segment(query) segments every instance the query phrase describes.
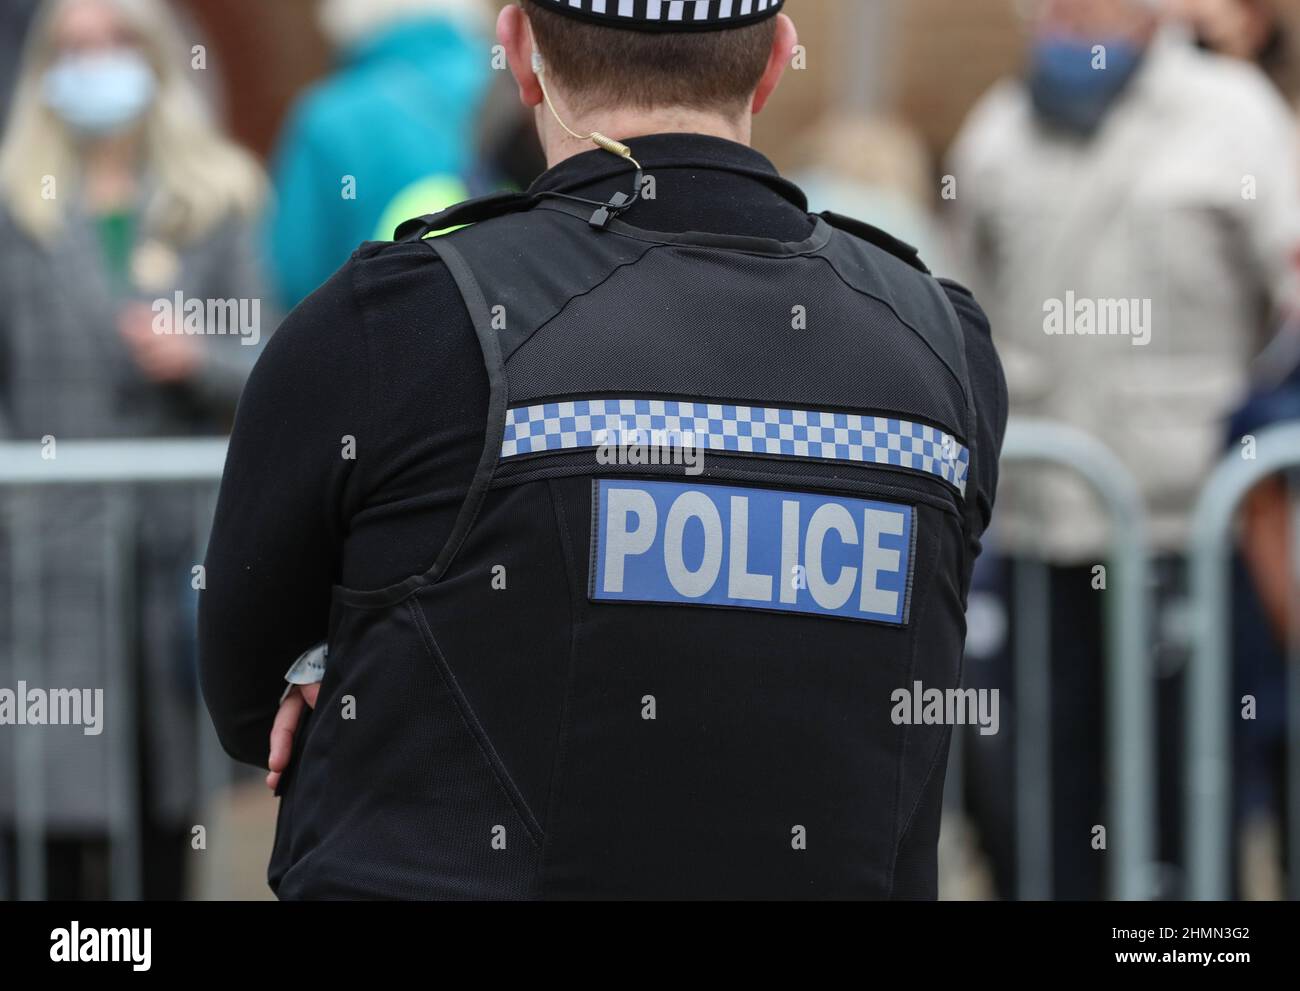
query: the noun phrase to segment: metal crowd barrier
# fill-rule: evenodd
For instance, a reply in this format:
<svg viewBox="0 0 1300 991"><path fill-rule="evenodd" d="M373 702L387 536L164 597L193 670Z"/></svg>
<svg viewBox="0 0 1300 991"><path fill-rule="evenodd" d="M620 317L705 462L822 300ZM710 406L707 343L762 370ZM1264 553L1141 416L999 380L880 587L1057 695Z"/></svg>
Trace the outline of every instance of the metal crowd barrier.
<svg viewBox="0 0 1300 991"><path fill-rule="evenodd" d="M129 578L134 548L129 538L136 512L133 486L173 483L211 483L211 489L196 497L194 512L196 561L201 560L210 527L216 485L222 474L226 443L220 439L122 441L58 441L53 458L45 459L39 441L0 443L0 495L10 499L12 524L8 532L12 550L11 606L13 621L9 641L15 677L46 688L86 686L45 686L40 667L44 604L41 591L40 491L50 486L90 485L104 490L105 614L116 621L108 642L103 739L110 748L108 793L109 881L111 898L127 901L141 897L139 779L135 749L136 724L135 659L128 653L134 584ZM31 900L45 898L44 736L41 732L13 733L17 891L3 891L5 871L0 870L0 896ZM197 721L201 802L207 798L230 769L207 717Z"/></svg>
<svg viewBox="0 0 1300 991"><path fill-rule="evenodd" d="M1010 425L1003 452L1003 465L1053 464L1073 470L1096 489L1114 522L1107 596L1107 766L1111 893L1119 899L1144 899L1151 893L1155 824L1153 681L1148 648L1149 592L1145 515L1137 486L1113 454L1083 432L1050 422L1020 421ZM1300 462L1300 428L1280 428L1260 438L1258 462L1226 465L1207 491L1198 516L1195 582L1200 596L1202 629L1191 682L1190 746L1194 765L1189 820L1193 833L1193 891L1202 898L1223 890L1223 877L1214 866L1226 834L1226 712L1222 687L1227 676L1226 623L1221 562L1227 557L1227 521L1240 497L1257 479ZM131 485L218 482L224 462L225 440L59 442L56 459L44 460L37 442L0 444L0 492L14 489L13 563L16 575L39 576L39 502L29 489L53 485L103 485L109 509L110 568L124 569L132 548L119 538L134 513ZM1050 879L1050 683L1046 663L1017 665L1017 846L1023 897L1048 897L1037 879ZM41 733L15 734L19 898L41 898L45 889L43 846L45 825L41 802ZM114 736L111 826L111 889L114 899L140 896L138 782L130 735ZM11 637L17 673L39 656L41 597L38 580L13 582L14 627ZM1048 619L1041 582L1025 581L1015 591L1021 598L1019 645L1048 644ZM198 719L201 796L209 796L231 771L208 719ZM134 693L115 691L105 719L134 732ZM111 682L131 686L131 659L119 649L110 652ZM195 506L196 549L201 552L211 522L211 495ZM131 589L121 582L105 581L111 607L126 612Z"/></svg>
<svg viewBox="0 0 1300 991"><path fill-rule="evenodd" d="M1150 591L1145 508L1138 488L1130 473L1105 446L1080 430L1048 421L1020 420L1009 424L1001 459L1002 466L1046 464L1067 468L1087 481L1099 495L1113 523L1105 603L1107 614L1105 674L1105 695L1108 717L1106 750L1108 878L1111 897L1125 901L1151 898L1155 855L1155 707L1149 644ZM1045 569L1031 567L1019 571L1012 593L1017 602L1015 683L1016 691L1016 849L1019 898L1037 900L1051 898L1051 788L1050 623Z"/></svg>
<svg viewBox="0 0 1300 991"><path fill-rule="evenodd" d="M1255 440L1255 459L1247 460L1239 454L1229 455L1218 467L1199 499L1192 521L1191 562L1195 635L1187 683L1185 760L1189 898L1203 900L1229 898L1233 802L1231 765L1233 740L1231 717L1240 704L1232 689L1231 620L1228 571L1233 545L1232 525L1237 509L1251 489L1269 477L1300 468L1300 423L1288 423L1260 433ZM1300 872L1294 860L1300 852L1300 749L1300 659L1293 636L1288 666L1288 782L1291 898L1300 898ZM1300 547L1291 547L1293 576L1300 578ZM1300 514L1293 513L1293 521L1300 535Z"/></svg>

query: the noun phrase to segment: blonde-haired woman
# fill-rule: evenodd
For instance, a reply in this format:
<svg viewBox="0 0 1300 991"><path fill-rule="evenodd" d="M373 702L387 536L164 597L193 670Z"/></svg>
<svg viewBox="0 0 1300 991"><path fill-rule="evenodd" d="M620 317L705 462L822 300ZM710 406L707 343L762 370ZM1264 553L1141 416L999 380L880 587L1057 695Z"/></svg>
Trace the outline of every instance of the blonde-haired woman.
<svg viewBox="0 0 1300 991"><path fill-rule="evenodd" d="M255 161L219 133L200 97L191 60L195 39L186 36L161 0L46 0L32 26L0 156L0 438L8 440L73 439L214 434L225 430L261 339L270 331L253 244L263 180ZM0 527L0 612L12 601L14 582L37 586L39 652L19 659L44 687L105 688L104 696L134 692L140 727L106 726L102 735L85 735L80 727L44 727L41 732L43 814L48 840L43 870L24 874L28 882L41 875L54 898L105 894L104 878L120 879L121 863L106 863L110 811L131 800L108 756L123 741L140 759L144 894L180 895L184 844L193 805L194 714L187 611L194 525L191 499L152 492L137 493L133 575L107 576L103 493L75 488L27 499L20 524L39 528L40 578L14 573L4 556L19 502L0 497L9 528ZM16 886L15 761L0 759L0 894ZM132 630L126 652L134 678L114 676L110 652ZM137 607L128 617L107 605L115 581ZM14 685L13 650L0 650L0 685ZM13 629L12 617L0 616L0 629Z"/></svg>

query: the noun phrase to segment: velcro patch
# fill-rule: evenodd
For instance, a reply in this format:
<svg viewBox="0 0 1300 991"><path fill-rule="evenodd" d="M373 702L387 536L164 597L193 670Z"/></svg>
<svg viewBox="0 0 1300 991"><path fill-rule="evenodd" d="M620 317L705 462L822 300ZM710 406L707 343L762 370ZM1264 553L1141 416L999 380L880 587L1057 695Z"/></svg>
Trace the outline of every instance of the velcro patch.
<svg viewBox="0 0 1300 991"><path fill-rule="evenodd" d="M915 540L912 506L811 493L676 482L607 479L593 481L592 562L589 595L596 602L632 602L750 609L819 615L902 626L907 624Z"/></svg>

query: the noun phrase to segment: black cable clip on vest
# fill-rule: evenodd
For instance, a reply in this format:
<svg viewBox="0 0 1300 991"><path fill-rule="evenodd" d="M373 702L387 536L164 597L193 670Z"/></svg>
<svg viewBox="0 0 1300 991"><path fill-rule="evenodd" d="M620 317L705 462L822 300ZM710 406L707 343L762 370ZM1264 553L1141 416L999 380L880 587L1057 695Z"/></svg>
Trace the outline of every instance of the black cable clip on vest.
<svg viewBox="0 0 1300 991"><path fill-rule="evenodd" d="M539 192L537 196L560 199L594 207L595 210L588 222L593 229L600 230L606 229L610 221L630 209L640 198L643 173L639 168L635 174L635 187L630 196L622 192L617 192L606 202L549 191Z"/></svg>

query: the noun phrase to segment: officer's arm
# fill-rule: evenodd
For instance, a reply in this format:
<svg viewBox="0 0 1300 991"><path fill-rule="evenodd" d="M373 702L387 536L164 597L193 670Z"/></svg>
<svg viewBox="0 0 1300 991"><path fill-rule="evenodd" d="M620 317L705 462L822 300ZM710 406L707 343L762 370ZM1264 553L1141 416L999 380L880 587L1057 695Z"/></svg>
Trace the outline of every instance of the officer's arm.
<svg viewBox="0 0 1300 991"><path fill-rule="evenodd" d="M351 291L351 263L296 309L268 343L240 400L208 550L199 617L200 673L204 696L224 748L236 759L261 766L266 765L268 736L283 689L286 666L301 653L326 637L331 589L337 574L342 534L356 484L350 449L365 447L368 380L363 325Z"/></svg>
<svg viewBox="0 0 1300 991"><path fill-rule="evenodd" d="M993 343L989 321L982 309L967 289L949 280L941 280L962 324L965 334L967 363L977 411L977 435L975 439L974 491L967 496L976 500L980 530L971 534L971 560L980 552L980 538L991 521L998 480L998 463L1008 420L1008 390L1001 363Z"/></svg>

